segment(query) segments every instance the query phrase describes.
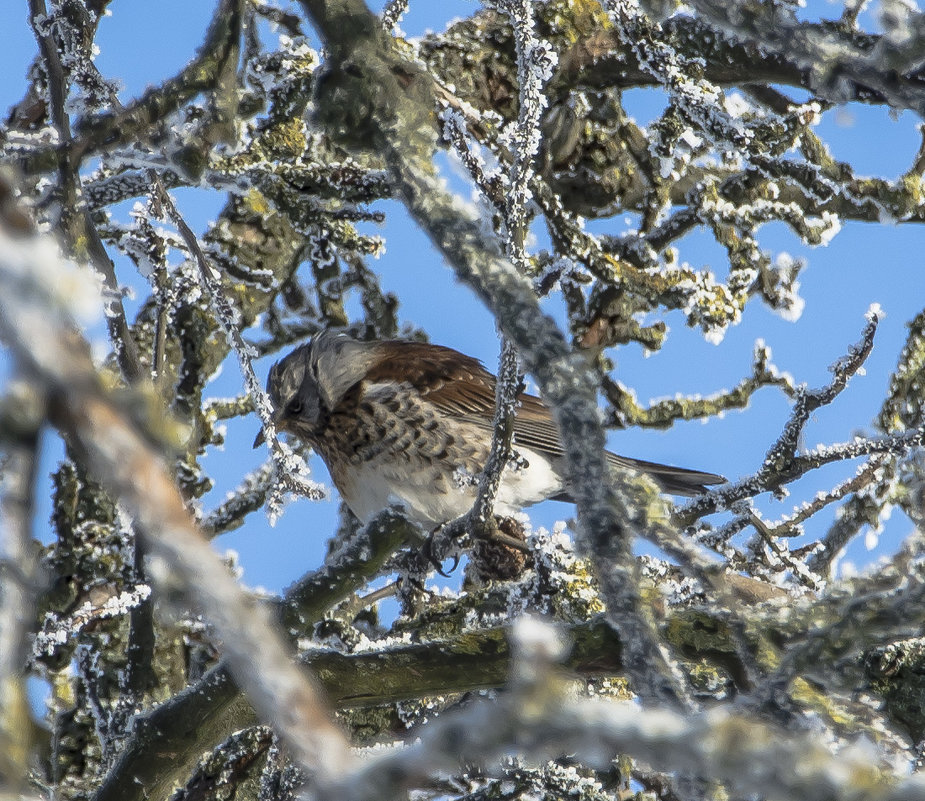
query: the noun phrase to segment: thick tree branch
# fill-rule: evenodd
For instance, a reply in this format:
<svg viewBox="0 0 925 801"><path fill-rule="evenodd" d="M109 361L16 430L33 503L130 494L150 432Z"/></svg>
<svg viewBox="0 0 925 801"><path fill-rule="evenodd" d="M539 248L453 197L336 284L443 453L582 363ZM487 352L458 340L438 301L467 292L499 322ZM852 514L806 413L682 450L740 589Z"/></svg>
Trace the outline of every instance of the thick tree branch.
<svg viewBox="0 0 925 801"><path fill-rule="evenodd" d="M57 262L46 241L32 237L14 239L7 226L0 228L0 334L9 342L19 362L49 393L51 419L81 455L84 462L115 497L119 498L144 533L152 554L165 560L171 570L160 579L165 585L175 581L214 626L233 673L263 717L272 721L299 763L318 775L341 769L350 759L342 733L332 723L314 685L291 664L288 653L265 612L244 597L239 586L198 531L162 459L101 384L83 342L73 334L69 325L71 306L81 298L61 297L58 278L70 279L67 266Z"/></svg>
<svg viewBox="0 0 925 801"><path fill-rule="evenodd" d="M605 768L618 753L627 754L658 770L712 777L727 784L736 795L806 799L812 801L908 801L925 799L925 786L915 778L886 777L865 753L834 755L810 733L794 734L777 726L724 710L686 716L673 710L651 709L641 714L638 705L604 699L573 700L564 691L555 674L556 644L524 629L538 624L521 622L514 634L516 655L511 686L504 696L444 715L427 727L415 744L383 756L328 790L335 797L359 801L398 796L441 770L452 773L469 764L490 765L507 756L512 742L530 761L554 759L565 753L585 764Z"/></svg>

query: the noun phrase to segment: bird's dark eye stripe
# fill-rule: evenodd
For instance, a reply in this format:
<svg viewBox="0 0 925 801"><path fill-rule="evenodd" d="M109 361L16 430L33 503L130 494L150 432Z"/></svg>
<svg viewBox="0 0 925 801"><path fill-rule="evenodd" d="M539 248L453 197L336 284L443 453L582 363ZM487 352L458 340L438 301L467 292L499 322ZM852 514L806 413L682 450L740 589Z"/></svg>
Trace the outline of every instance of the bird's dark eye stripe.
<svg viewBox="0 0 925 801"><path fill-rule="evenodd" d="M303 405L301 399L297 397L295 397L287 403L286 411L288 414L293 415L299 414L302 410Z"/></svg>

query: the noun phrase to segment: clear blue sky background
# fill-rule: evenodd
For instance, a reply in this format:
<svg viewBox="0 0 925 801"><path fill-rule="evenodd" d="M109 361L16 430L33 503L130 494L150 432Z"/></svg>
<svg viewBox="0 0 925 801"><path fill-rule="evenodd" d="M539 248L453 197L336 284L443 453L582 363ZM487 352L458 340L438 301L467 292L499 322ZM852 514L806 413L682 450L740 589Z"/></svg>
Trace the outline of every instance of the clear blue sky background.
<svg viewBox="0 0 925 801"><path fill-rule="evenodd" d="M867 430L878 409L905 336L905 324L925 305L925 273L921 264L925 234L921 226L847 224L827 248L807 249L781 225L766 226L760 237L764 248L810 259L801 281L806 310L797 322L787 322L756 302L720 345L707 344L697 332L686 329L680 312L667 315L672 334L661 352L647 356L635 345L614 352L618 379L636 389L641 400L680 393L709 394L732 386L749 372L754 341L762 337L772 348L776 365L814 387L829 380L828 366L858 339L869 304L879 302L886 314L864 376L858 376L836 404L819 412L806 431L806 446L847 440L854 432ZM436 252L395 203L381 203L389 219L377 232L386 238L387 252L373 267L381 273L383 288L400 296L402 320L427 329L432 340L471 353L495 369L497 344L492 318L468 290L459 286ZM115 0L100 27L98 65L105 76L121 80L126 101L181 69L202 42L214 2ZM748 409L707 423L681 423L668 432L624 431L611 433L610 448L624 454L719 472L733 478L753 472L788 416L789 402L774 389L761 390ZM246 583L278 591L320 561L335 520L335 502L293 502L274 529L259 512L238 531L218 539L217 548L239 551ZM881 108L854 107L827 113L818 130L837 158L849 161L858 173L898 177L914 159L919 140L914 116L906 112L895 118ZM26 2L0 2L0 107L5 109L22 96L27 68L36 48L26 21ZM250 419L229 423L226 449L210 454L205 463L219 484L203 503L208 510L266 455L249 449L258 425ZM410 36L444 28L448 19L473 13L477 2L411 0L411 10L400 26ZM763 500L760 508L772 519L786 515L796 503L852 474L856 465L832 466L794 484L792 498L782 502ZM682 260L726 274L725 253L704 233L694 232L679 245ZM222 195L188 190L176 192L181 209L200 233L223 205ZM641 124L650 121L665 103L662 93L653 90L627 92L625 105ZM209 389L213 396L231 396L242 392L237 364L231 359ZM880 548L891 550L912 529L908 519L897 513L887 524ZM530 514L537 525L572 516L571 507L545 503ZM116 259L122 282L145 289L128 261ZM851 546L846 558L860 566L873 558L860 541ZM627 225L622 215L595 225L593 230L620 233ZM49 437L44 473L52 471L62 449ZM838 16L836 5L812 2L807 12ZM315 458L316 478L330 483L322 464ZM45 540L50 532L44 511L38 534ZM819 534L829 518L821 515L811 530ZM43 478L43 508L48 509L49 482ZM267 360L257 365L262 377L270 366ZM548 309L562 316L554 299Z"/></svg>

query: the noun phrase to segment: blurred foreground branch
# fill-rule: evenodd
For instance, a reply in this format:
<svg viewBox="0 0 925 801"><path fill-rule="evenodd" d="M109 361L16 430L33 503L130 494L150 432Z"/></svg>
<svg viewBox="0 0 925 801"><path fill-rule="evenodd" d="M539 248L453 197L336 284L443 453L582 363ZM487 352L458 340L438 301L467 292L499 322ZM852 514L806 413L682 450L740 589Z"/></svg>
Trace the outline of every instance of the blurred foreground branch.
<svg viewBox="0 0 925 801"><path fill-rule="evenodd" d="M265 610L250 601L198 531L159 453L128 419L119 402L103 388L84 343L73 331L73 310L94 301L92 285L84 275L58 257L55 243L36 235L16 233L5 219L0 230L0 333L24 369L48 392L50 418L81 456L86 465L130 512L154 555L166 562L158 577L167 587L175 581L215 628L232 672L261 715L274 722L296 759L308 772L322 776L339 769L350 760L342 734L333 724L311 681L294 667ZM77 281L84 294L71 297L65 288Z"/></svg>

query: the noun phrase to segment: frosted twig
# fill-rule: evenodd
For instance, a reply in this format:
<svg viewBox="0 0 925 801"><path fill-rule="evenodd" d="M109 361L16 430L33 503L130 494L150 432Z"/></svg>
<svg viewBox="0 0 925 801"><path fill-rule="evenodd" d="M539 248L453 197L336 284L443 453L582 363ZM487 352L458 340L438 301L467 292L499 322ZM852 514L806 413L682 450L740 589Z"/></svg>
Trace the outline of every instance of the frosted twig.
<svg viewBox="0 0 925 801"><path fill-rule="evenodd" d="M730 508L734 502L768 491L774 491L813 470L824 465L866 456L879 455L904 455L914 448L925 444L925 428L892 435L866 438L858 437L853 441L818 447L808 454L795 456L773 465L766 463L756 474L702 494L685 505L675 510L675 518L683 525L688 525L696 519L721 509Z"/></svg>
<svg viewBox="0 0 925 801"><path fill-rule="evenodd" d="M499 214L505 214L505 184L497 173L488 171L484 162L474 151L469 142L465 119L458 111L447 109L442 113L444 138L451 144L474 182L485 198L489 201Z"/></svg>
<svg viewBox="0 0 925 801"><path fill-rule="evenodd" d="M855 495L837 511L835 520L819 542L819 547L809 560L810 567L819 572L826 572L850 540L854 538L863 527L870 524L872 505L881 510L882 498L889 498L889 489L896 475L896 463L897 459L895 454L886 454L881 458L870 459L867 469L873 469L874 475L858 488ZM869 486L872 477L876 482L873 486ZM867 470L858 472L857 478Z"/></svg>
<svg viewBox="0 0 925 801"><path fill-rule="evenodd" d="M876 475L890 459L890 454L879 453L873 456L855 475L839 484L830 490L818 493L814 499L802 505L791 515L784 517L780 520L769 524L769 532L776 537L790 537L802 535L801 524L827 506L843 498L850 493L854 493L869 485Z"/></svg>
<svg viewBox="0 0 925 801"><path fill-rule="evenodd" d="M873 305L867 314L867 322L860 340L840 359L831 367L833 378L829 385L811 391L803 387L797 388L795 405L780 436L767 452L761 468L752 476L701 495L676 511L675 516L683 526L720 508L728 508L735 502L790 482L814 468L833 462L875 454L904 453L925 441L925 428L882 437L858 438L854 441L816 448L812 453L796 455L802 431L814 411L832 402L844 390L852 376L860 370L872 348L880 313L879 306Z"/></svg>
<svg viewBox="0 0 925 801"><path fill-rule="evenodd" d="M279 26L288 33L291 38L304 36L301 26L302 19L299 15L266 0L251 0L250 4L256 14Z"/></svg>
<svg viewBox="0 0 925 801"><path fill-rule="evenodd" d="M175 309L179 282L172 280L168 272L167 259L168 247L172 244L169 237L162 235L151 222L151 218L164 220L164 210L158 194L150 184L156 182L155 173L151 169L148 173L149 181L149 202L144 209L138 203L131 213L136 225L122 239L120 245L124 252L132 258L140 272L147 277L152 288L157 310L153 351L151 359L151 378L161 393L165 393L167 346L167 329Z"/></svg>
<svg viewBox="0 0 925 801"><path fill-rule="evenodd" d="M219 0L204 42L194 58L179 72L123 109L113 113L98 114L87 120L77 136L64 145L57 143L45 148L33 148L22 160L22 171L29 176L44 171L49 156L78 166L85 158L104 148L108 149L134 140L152 125L162 121L167 114L201 92L215 91L218 77L228 58L238 51L233 45L240 36L240 24L244 15L238 12L243 0ZM31 6L44 10L44 3L40 0L30 0Z"/></svg>
<svg viewBox="0 0 925 801"><path fill-rule="evenodd" d="M494 503L505 469L517 470L522 468L521 460L514 447L514 420L519 395L523 390L523 380L516 349L507 338L502 336L498 375L495 386L496 407L494 416L490 452L478 480L478 494L472 507L466 514L444 526L440 534L440 539L431 544L434 552L444 559L447 544L470 532L479 537L496 541L519 550L525 550L525 544L499 531L492 521Z"/></svg>
<svg viewBox="0 0 925 801"><path fill-rule="evenodd" d="M287 446L279 441L273 419L272 405L256 376L251 360L256 354L252 346L244 340L240 330L238 313L221 288L221 275L204 253L197 239L169 195L156 180L155 187L164 209L176 226L196 264L216 316L236 354L247 391L261 420L265 440L268 444L275 464L278 481L273 485L266 512L274 522L282 507L282 488L316 500L327 496L322 486L303 477L309 471L304 461Z"/></svg>
<svg viewBox="0 0 925 801"><path fill-rule="evenodd" d="M547 100L541 89L551 76L558 59L555 52L548 43L539 39L536 34L532 0L491 0L491 4L509 17L513 28L516 55L519 91L518 118L516 125L510 133L512 158L510 170L505 219L509 234L522 249L526 223L526 207L532 197L530 186L533 176L533 162L539 150L541 138L540 119ZM508 256L519 270L522 266L517 257L523 254L512 253L509 245Z"/></svg>
<svg viewBox="0 0 925 801"><path fill-rule="evenodd" d="M32 657L48 656L92 622L126 615L133 607L147 599L152 591L149 585L139 585L119 592L112 591L105 599L87 600L66 616L60 617L52 612L46 612L41 628L33 637Z"/></svg>
<svg viewBox="0 0 925 801"><path fill-rule="evenodd" d="M518 395L523 389L516 349L502 334L501 351L496 387L496 404L490 453L480 477L478 495L472 509L457 523L452 524L446 533L451 537L457 532L468 530L479 532L490 531L489 521L503 472L508 467L513 455L513 423ZM445 111L444 116L444 135L451 143L462 160L473 180L484 196L506 220L508 232L508 250L515 250L517 261L522 264L524 258L522 250L515 243L508 215L512 207L505 198L504 186L498 175L487 173L483 163L472 150L467 139L464 120L455 112ZM523 548L522 544L510 542L513 547ZM493 536L498 536L501 532L493 531Z"/></svg>
<svg viewBox="0 0 925 801"><path fill-rule="evenodd" d="M752 375L742 379L734 388L704 396L682 397L651 401L644 407L638 402L635 392L618 381L606 378L602 381L602 390L614 408L609 424L649 426L656 428L666 428L677 420L689 420L712 416L729 409L745 408L756 391L765 386L778 386L785 395L792 397L795 392L792 376L779 370L771 361L771 350L760 340L754 348Z"/></svg>
<svg viewBox="0 0 925 801"><path fill-rule="evenodd" d="M879 307L872 306L867 315L867 324L858 343L848 350L847 355L838 360L831 368L833 379L825 388L809 391L798 391L797 398L791 417L778 440L769 448L764 461L765 465L770 466L794 453L798 447L800 435L812 413L819 408L832 402L846 387L851 377L860 369L873 347L873 343L880 317Z"/></svg>
<svg viewBox="0 0 925 801"><path fill-rule="evenodd" d="M850 493L858 491L869 485L890 457L890 453L876 455L853 476L827 492L819 492L812 501L802 504L793 514L778 521L765 524L757 524L754 511L738 515L726 524L710 531L708 535L698 534L696 539L726 557L731 567L740 570L747 569L754 575L770 574L788 569L809 587L817 590L822 588L827 566L844 542L835 548L826 538L801 549L799 559L778 542L779 538L803 536L802 523L829 505L841 499ZM777 564L764 571L754 560L738 552L728 542L749 525L755 525L759 541L765 543L772 551ZM804 551L811 548L813 555L807 564ZM749 544L749 550L757 552L756 545ZM829 558L821 558L821 554L827 554Z"/></svg>
<svg viewBox="0 0 925 801"><path fill-rule="evenodd" d="M518 469L516 453L513 448L514 440L514 419L519 395L523 390L523 380L516 349L507 338L502 337L502 343L498 375L496 383L496 404L491 451L480 480L478 503L473 511L477 519L484 521L492 508L500 482L502 473L505 468Z"/></svg>
<svg viewBox="0 0 925 801"><path fill-rule="evenodd" d="M382 12L380 17L383 27L387 31L392 31L406 12L409 4L409 0L389 0Z"/></svg>
<svg viewBox="0 0 925 801"><path fill-rule="evenodd" d="M527 260L524 245L527 224L526 205L531 197L530 184L533 177L533 163L540 145L540 118L547 101L542 92L543 83L551 76L557 58L549 45L536 38L531 0L491 0L494 7L508 15L513 26L518 68L519 96L519 118L511 136L512 161L505 187L497 175L486 173L484 165L471 149L467 140L464 121L456 111L444 111L444 135L452 143L479 189L502 216L506 231L504 241L508 257L518 270L526 272ZM513 425L517 397L523 389L516 348L510 340L503 336L496 388L496 406L490 454L480 477L478 497L466 520L482 531L487 527L502 476L512 459Z"/></svg>
<svg viewBox="0 0 925 801"><path fill-rule="evenodd" d="M920 115L925 111L925 96L919 83L907 83L896 78L913 73L921 66L923 33L920 13L907 11L908 17L901 22L893 21L874 49L865 46L855 32L836 25L805 26L789 5L770 4L756 9L741 2L728 3L715 0L693 0L692 4L698 14L721 31L752 47L802 64L813 93L835 103L843 103L852 91L874 93L893 109L911 109ZM856 10L848 9L843 20L853 29ZM840 77L837 81L829 79L836 74ZM918 8L899 5L896 8Z"/></svg>
<svg viewBox="0 0 925 801"><path fill-rule="evenodd" d="M540 116L547 102L541 88L551 75L557 57L548 44L537 39L534 25L532 0L493 0L497 8L509 16L513 27L518 69L519 97L519 117L512 138L513 159L508 178L508 190L503 211L506 233L504 238L507 254L513 265L523 273L527 267L527 258L524 248L527 222L526 205L531 196L529 187L533 172L533 163L540 145ZM516 346L503 335L496 389L496 405L490 456L481 475L478 498L473 513L477 522L484 525L493 505L503 472L514 455L514 418L518 396L522 390L522 380ZM495 199L488 195L490 203Z"/></svg>
<svg viewBox="0 0 925 801"><path fill-rule="evenodd" d="M107 770L112 760L114 742L112 727L113 720L111 714L100 697L98 690L98 680L101 673L99 663L100 653L94 651L81 643L76 649L74 657L76 677L82 687L87 700L87 707L92 717L96 736L101 748L103 766Z"/></svg>
<svg viewBox="0 0 925 801"><path fill-rule="evenodd" d="M261 508L264 504L267 496L276 480L276 465L271 459L247 475L242 482L229 496L224 502L206 516L201 523L202 530L207 536L212 537L234 530L243 524L246 515Z"/></svg>
<svg viewBox="0 0 925 801"><path fill-rule="evenodd" d="M83 253L105 283L106 320L111 344L124 377L130 384L140 380L144 374L135 340L125 313L119 284L112 261L109 257L82 197L78 158L68 157L67 152L73 144L70 117L67 109L68 75L62 60L67 54L55 39L52 29L64 30L68 39L80 39L80 33L71 30L66 14L59 14L51 19L47 13L44 0L29 0L30 21L38 43L48 84L49 114L60 141L61 152L56 154L61 198L63 222L58 228L66 235L71 250Z"/></svg>
<svg viewBox="0 0 925 801"><path fill-rule="evenodd" d="M247 415L255 411L252 397L246 393L233 398L221 399L211 399L204 402L203 411L205 416L220 420Z"/></svg>
<svg viewBox="0 0 925 801"><path fill-rule="evenodd" d="M683 115L696 122L699 129L710 136L715 147L733 147L745 150L754 137L753 133L742 122L729 115L725 108L725 98L719 89L703 79L695 80L689 76L697 74L680 54L648 33L649 24L642 14L637 0L607 0L607 8L615 22L624 44L633 49L642 68L649 72L670 92L678 109Z"/></svg>
<svg viewBox="0 0 925 801"><path fill-rule="evenodd" d="M808 568L804 561L791 555L788 547L777 538L773 536L765 524L752 511L751 520L757 533L756 538L759 543L763 543L770 552L766 560L770 565L772 571L777 573L787 570L806 587L814 591L820 591L825 585L825 579L821 576ZM760 550L756 542L749 545L749 549L754 555ZM748 563L753 563L755 559L751 558Z"/></svg>
<svg viewBox="0 0 925 801"><path fill-rule="evenodd" d="M914 429L909 431L886 436L864 438L857 436L853 441L818 447L808 454L793 457L791 469L787 470L783 477L788 482L814 468L827 464L868 455L881 454L902 455L925 442L925 429Z"/></svg>

